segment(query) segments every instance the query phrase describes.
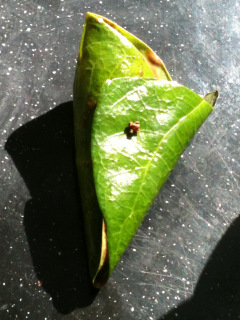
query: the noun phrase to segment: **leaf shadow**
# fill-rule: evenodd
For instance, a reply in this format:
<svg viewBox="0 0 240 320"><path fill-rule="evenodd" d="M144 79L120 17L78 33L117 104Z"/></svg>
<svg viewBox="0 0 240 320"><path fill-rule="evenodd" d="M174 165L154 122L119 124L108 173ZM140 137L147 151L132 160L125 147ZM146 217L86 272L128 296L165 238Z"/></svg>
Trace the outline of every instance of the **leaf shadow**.
<svg viewBox="0 0 240 320"><path fill-rule="evenodd" d="M24 218L24 224L34 268L40 285L51 295L53 304L59 313L68 314L76 308L87 306L92 303L98 291L92 285L89 277L85 245L83 221L79 194L75 161L74 133L73 124L73 103L71 101L62 104L43 115L27 123L15 131L7 140L5 148L13 160L15 165L23 178L29 190L31 198L25 205Z"/></svg>
<svg viewBox="0 0 240 320"><path fill-rule="evenodd" d="M160 318L159 320L203 320L215 320L240 319L240 256L239 252L240 244L240 216L233 221L233 222L220 241L214 250L201 274L193 295L191 298Z"/></svg>

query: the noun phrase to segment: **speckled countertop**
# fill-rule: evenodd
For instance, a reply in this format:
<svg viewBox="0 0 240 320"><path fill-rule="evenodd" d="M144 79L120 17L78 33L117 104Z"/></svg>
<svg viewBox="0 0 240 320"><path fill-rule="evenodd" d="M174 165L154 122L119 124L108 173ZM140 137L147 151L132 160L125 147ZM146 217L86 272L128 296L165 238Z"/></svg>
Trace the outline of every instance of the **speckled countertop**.
<svg viewBox="0 0 240 320"><path fill-rule="evenodd" d="M240 120L240 5L238 0L178 0L99 1L53 0L1 0L0 5L0 188L0 319L67 320L113 319L162 320L180 319L229 320L240 319L240 220L239 216L240 196L239 132ZM74 163L74 150L72 116L72 87L79 44L86 11L97 12L113 20L148 43L163 59L173 79L189 87L200 94L216 89L221 93L214 111L204 124L178 163L106 286L99 291L93 290L89 284L84 246L83 230Z"/></svg>

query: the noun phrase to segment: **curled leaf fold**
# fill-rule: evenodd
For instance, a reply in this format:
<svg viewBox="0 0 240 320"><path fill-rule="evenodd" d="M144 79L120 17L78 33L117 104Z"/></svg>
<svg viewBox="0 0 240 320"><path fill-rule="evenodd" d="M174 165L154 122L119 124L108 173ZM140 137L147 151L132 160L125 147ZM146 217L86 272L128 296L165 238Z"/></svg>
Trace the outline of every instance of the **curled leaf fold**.
<svg viewBox="0 0 240 320"><path fill-rule="evenodd" d="M204 99L189 89L173 82L162 60L143 42L107 18L88 12L81 41L74 83L74 116L76 157L82 206L84 215L90 275L93 283L96 287L101 287L108 279L138 228L147 211L182 153L198 129L210 113L217 96L216 92L207 95Z"/></svg>

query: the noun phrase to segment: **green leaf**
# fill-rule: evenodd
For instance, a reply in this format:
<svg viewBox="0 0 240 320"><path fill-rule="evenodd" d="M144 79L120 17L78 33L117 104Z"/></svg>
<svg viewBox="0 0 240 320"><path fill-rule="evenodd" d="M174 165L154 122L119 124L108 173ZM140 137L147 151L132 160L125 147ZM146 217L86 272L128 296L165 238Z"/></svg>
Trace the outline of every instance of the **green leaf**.
<svg viewBox="0 0 240 320"><path fill-rule="evenodd" d="M140 40L108 19L92 13L87 13L86 22L84 28L80 47L74 84L74 118L76 153L76 158L82 206L85 218L85 226L88 251L90 274L95 286L100 286L108 279L108 261L107 242L105 230L105 225L98 202L96 194L93 176L91 153L91 137L93 116L103 85L107 79L121 78L126 76L144 78L155 78L171 80L171 79L161 59L145 44Z"/></svg>
<svg viewBox="0 0 240 320"><path fill-rule="evenodd" d="M198 129L213 109L211 105L193 91L174 82L134 78L123 78L105 82L102 89L94 116L92 132L92 153L94 177L98 201L106 223L109 258L109 275L111 273L127 247L142 221L142 220L162 186L184 150ZM140 132L133 134L129 136L127 130L129 122L135 122L140 121Z"/></svg>
<svg viewBox="0 0 240 320"><path fill-rule="evenodd" d="M85 227L88 251L89 269L93 284L97 287L101 287L107 280L137 229L149 207L184 149L200 125L211 111L217 97L216 92L208 94L204 100L188 89L171 82L171 78L162 61L146 44L113 22L104 17L91 13L87 13L80 48L74 83L74 118L77 167L82 206L85 220ZM130 121L140 121L141 131L137 133L137 123L132 127L127 126Z"/></svg>

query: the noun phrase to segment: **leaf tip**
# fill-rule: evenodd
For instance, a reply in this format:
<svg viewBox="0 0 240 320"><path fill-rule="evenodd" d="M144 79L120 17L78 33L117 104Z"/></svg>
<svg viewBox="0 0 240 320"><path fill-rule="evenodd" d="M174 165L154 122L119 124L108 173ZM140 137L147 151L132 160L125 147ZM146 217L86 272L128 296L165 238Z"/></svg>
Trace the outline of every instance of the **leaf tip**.
<svg viewBox="0 0 240 320"><path fill-rule="evenodd" d="M210 92L205 95L203 99L209 103L212 107L214 107L217 100L218 96L219 95L217 90L213 90L215 91Z"/></svg>

